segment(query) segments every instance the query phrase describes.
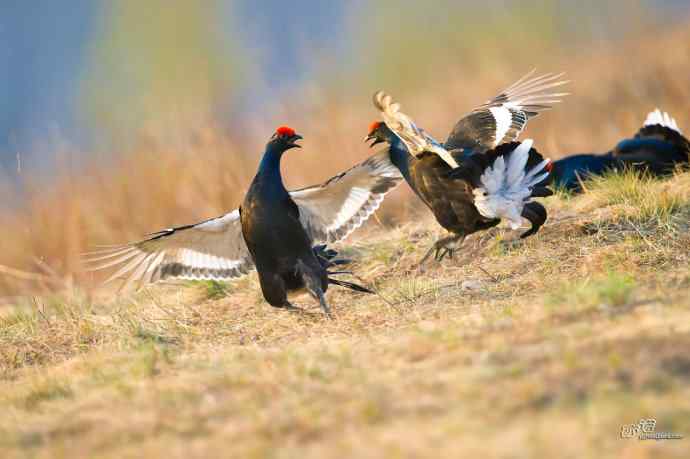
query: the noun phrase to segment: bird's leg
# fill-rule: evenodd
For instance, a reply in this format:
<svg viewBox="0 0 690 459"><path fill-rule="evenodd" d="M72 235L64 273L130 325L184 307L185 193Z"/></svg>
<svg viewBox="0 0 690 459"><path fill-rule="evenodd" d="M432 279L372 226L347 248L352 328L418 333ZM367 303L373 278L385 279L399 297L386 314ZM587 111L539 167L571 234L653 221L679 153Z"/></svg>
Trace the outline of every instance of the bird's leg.
<svg viewBox="0 0 690 459"><path fill-rule="evenodd" d="M465 236L461 235L454 234L450 236L445 238L440 241L441 245L440 253L437 254L436 260L440 262L447 254L450 259L453 259L454 253L462 243Z"/></svg>
<svg viewBox="0 0 690 459"><path fill-rule="evenodd" d="M464 239L464 235L452 234L451 235L437 240L427 252L418 264L419 267L424 264L433 252L436 261L440 263L447 254L450 259L452 259L455 251Z"/></svg>
<svg viewBox="0 0 690 459"><path fill-rule="evenodd" d="M315 292L318 298L320 305L326 316L330 319L334 318L333 317L331 313L330 307L327 302L325 298L325 296L322 290L317 288L316 292Z"/></svg>
<svg viewBox="0 0 690 459"><path fill-rule="evenodd" d="M318 278L306 264L299 259L296 266L297 272L301 274L307 292L314 298L318 300L323 311L328 318L332 318L331 311L329 306L326 300Z"/></svg>
<svg viewBox="0 0 690 459"><path fill-rule="evenodd" d="M310 285L306 285L307 292L314 298L318 300L321 307L324 313L329 319L333 318L330 307L326 299L322 289L320 287L314 286L313 289Z"/></svg>

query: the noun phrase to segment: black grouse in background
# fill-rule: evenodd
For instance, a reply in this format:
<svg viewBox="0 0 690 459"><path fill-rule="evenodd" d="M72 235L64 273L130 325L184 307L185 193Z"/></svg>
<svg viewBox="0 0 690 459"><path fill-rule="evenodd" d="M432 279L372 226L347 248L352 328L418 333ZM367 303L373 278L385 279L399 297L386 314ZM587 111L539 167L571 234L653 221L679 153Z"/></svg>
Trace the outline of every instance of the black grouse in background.
<svg viewBox="0 0 690 459"><path fill-rule="evenodd" d="M604 154L580 154L568 156L554 162L551 174L551 183L556 187L560 187L575 192L582 191L582 181L589 177L603 174L610 171L628 169L648 172L652 175L658 177L672 173L678 165L687 165L690 157L690 142L682 134L675 120L668 114L657 109L649 113L642 127L633 138L624 140L618 143L614 149Z"/></svg>
<svg viewBox="0 0 690 459"><path fill-rule="evenodd" d="M120 268L105 282L125 276L124 287L132 283L143 284L169 278L227 280L242 276L256 266L263 295L267 302L275 307L292 308L287 294L305 291L318 300L324 312L330 315L330 309L324 295L330 283L362 292L371 292L366 288L330 277L344 272L329 272L329 268L343 263L335 258L336 252L313 244L340 241L361 225L378 207L386 194L403 179L386 154L379 153L321 184L290 192L284 186L280 170L281 158L287 150L300 146L296 143L301 137L288 127L279 127L269 141L255 177L240 208L222 216L196 224L168 229L154 234L142 241L97 252L88 261L101 264L91 268L95 270L116 266Z"/></svg>
<svg viewBox="0 0 690 459"><path fill-rule="evenodd" d="M438 240L424 257L422 263L434 252L438 261L447 254L451 257L466 235L498 225L501 219L507 219L513 229L520 227L523 217L531 222L531 228L520 236L525 237L535 234L547 219L546 209L530 198L549 196L553 192L541 184L548 175L549 163L532 146L532 141L526 141L521 144L513 142L520 134L529 119L558 102L557 98L566 94L544 92L567 82L559 81L560 75L550 75L529 79L528 75L490 101L474 110L458 122L445 143L441 144L421 129L406 115L400 112L399 104L393 103L391 97L380 91L374 95L374 104L381 113L385 122L373 122L365 140L373 140L372 146L381 142L389 143L387 152L413 190L434 214L439 224L452 234Z"/></svg>

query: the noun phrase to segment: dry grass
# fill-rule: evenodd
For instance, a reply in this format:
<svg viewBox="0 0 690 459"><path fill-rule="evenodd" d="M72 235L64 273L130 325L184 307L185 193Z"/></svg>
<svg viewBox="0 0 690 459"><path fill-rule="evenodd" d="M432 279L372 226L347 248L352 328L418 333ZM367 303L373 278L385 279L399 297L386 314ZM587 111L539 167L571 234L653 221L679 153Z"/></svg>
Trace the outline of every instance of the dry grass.
<svg viewBox="0 0 690 459"><path fill-rule="evenodd" d="M89 299L78 292L34 299L5 310L0 321L0 449L2 457L344 457L685 457L688 440L653 442L619 439L620 426L649 416L658 419L658 430L690 434L690 361L686 351L690 343L690 238L686 227L690 217L690 174L685 172L664 183L630 175L597 181L584 196L548 199L552 218L537 236L518 243L501 229L467 241L463 257L420 273L412 268L438 231L430 220L384 232L373 230L348 243L344 251L361 262L354 269L381 294L371 297L335 289L328 292L337 320L327 321L308 297L301 302L309 311L297 314L272 309L262 301L254 275L226 287L205 283L155 287L113 300L109 294Z"/></svg>

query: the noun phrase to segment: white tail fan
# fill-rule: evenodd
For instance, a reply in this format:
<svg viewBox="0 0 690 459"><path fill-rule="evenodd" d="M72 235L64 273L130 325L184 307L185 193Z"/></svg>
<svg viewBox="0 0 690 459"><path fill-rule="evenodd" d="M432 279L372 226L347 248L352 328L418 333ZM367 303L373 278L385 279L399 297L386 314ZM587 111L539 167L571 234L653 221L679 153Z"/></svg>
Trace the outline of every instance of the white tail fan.
<svg viewBox="0 0 690 459"><path fill-rule="evenodd" d="M532 139L526 139L507 156L507 162L504 156L499 156L484 172L480 178L482 186L474 190L474 203L481 215L487 218L499 218L508 220L512 229L518 229L522 223L522 213L525 203L529 202L533 187L544 180L550 173L542 172L550 161L546 159L527 171L525 169L533 143Z"/></svg>
<svg viewBox="0 0 690 459"><path fill-rule="evenodd" d="M680 129L677 124L676 120L670 116L667 112L662 112L657 108L648 114L643 126L660 125L666 127L675 131L682 135L682 133Z"/></svg>

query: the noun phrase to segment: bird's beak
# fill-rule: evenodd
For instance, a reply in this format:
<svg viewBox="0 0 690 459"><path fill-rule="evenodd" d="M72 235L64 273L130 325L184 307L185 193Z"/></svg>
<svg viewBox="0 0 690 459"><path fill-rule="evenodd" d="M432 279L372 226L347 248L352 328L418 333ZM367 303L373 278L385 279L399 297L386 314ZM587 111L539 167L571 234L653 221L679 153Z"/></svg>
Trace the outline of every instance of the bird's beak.
<svg viewBox="0 0 690 459"><path fill-rule="evenodd" d="M290 147L301 148L301 145L297 144L296 142L299 140L303 139L302 135L296 134L290 138L288 144Z"/></svg>
<svg viewBox="0 0 690 459"><path fill-rule="evenodd" d="M369 134L364 138L364 142L366 143L372 140L374 140L373 143L369 144L370 149L371 148L375 145L384 141L371 134Z"/></svg>

